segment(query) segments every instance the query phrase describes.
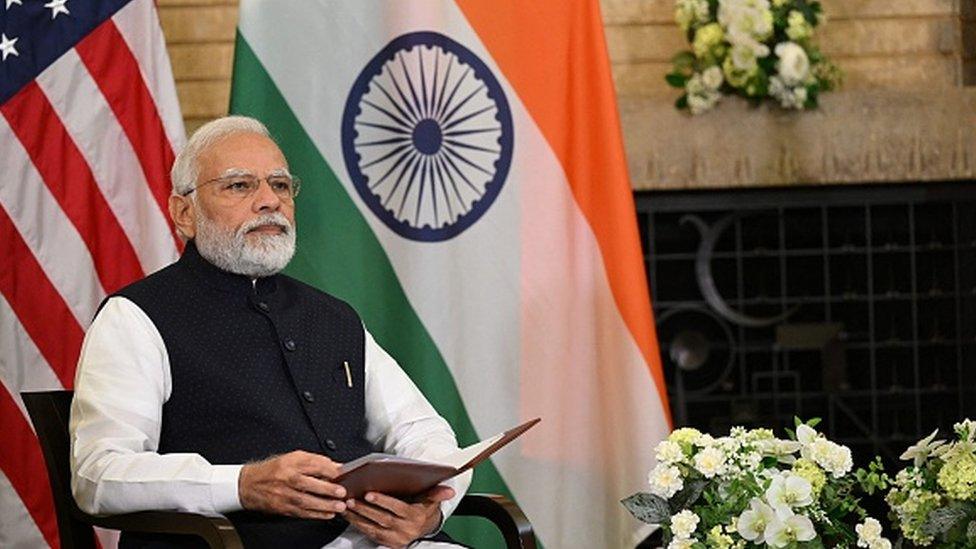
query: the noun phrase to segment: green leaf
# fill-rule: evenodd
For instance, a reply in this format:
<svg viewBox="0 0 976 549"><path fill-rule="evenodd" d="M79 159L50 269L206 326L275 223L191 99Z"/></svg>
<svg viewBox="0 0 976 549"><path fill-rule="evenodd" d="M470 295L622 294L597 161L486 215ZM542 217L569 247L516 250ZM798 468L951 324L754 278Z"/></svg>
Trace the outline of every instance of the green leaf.
<svg viewBox="0 0 976 549"><path fill-rule="evenodd" d="M812 428L815 427L821 423L822 419L818 417L815 417L810 419L806 424Z"/></svg>
<svg viewBox="0 0 976 549"><path fill-rule="evenodd" d="M676 100L675 107L680 110L688 109L688 97L686 93Z"/></svg>
<svg viewBox="0 0 976 549"><path fill-rule="evenodd" d="M677 72L673 72L666 75L665 78L668 84L676 88L684 88L688 78L684 75Z"/></svg>
<svg viewBox="0 0 976 549"><path fill-rule="evenodd" d="M681 510L690 508L700 497L708 483L708 481L701 479L686 482L684 488L671 498L670 503L672 514Z"/></svg>
<svg viewBox="0 0 976 549"><path fill-rule="evenodd" d="M646 523L659 525L667 523L670 519L671 514L669 505L665 499L653 494L645 493L637 493L621 501L625 508L636 518Z"/></svg>

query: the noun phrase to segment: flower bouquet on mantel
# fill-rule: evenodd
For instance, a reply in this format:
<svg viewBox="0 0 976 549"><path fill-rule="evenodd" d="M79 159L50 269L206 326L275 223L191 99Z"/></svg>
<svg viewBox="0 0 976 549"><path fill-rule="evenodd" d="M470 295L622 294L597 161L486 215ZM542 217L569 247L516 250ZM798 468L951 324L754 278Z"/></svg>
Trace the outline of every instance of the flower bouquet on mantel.
<svg viewBox="0 0 976 549"><path fill-rule="evenodd" d="M891 543L883 537L878 521L868 516L857 500L857 491L873 492L884 477L877 472L879 465L852 473L851 450L829 440L815 430L818 420L802 423L797 419L795 431L788 431L790 439L776 438L771 430L734 427L728 436L716 438L690 428L677 429L656 447L657 466L649 473L650 493L637 493L621 502L638 519L663 528L666 547L670 549L739 548L753 547L800 548L868 547L874 549L891 549Z"/></svg>
<svg viewBox="0 0 976 549"><path fill-rule="evenodd" d="M901 457L914 463L898 472L886 497L895 527L907 541L919 547L964 548L976 548L976 422L968 419L954 425L956 441L934 440L938 430L908 449Z"/></svg>
<svg viewBox="0 0 976 549"><path fill-rule="evenodd" d="M823 21L821 4L815 0L676 0L675 19L691 43L691 50L678 53L673 59L673 71L666 76L668 84L685 91L675 105L680 109L689 109L692 114L703 113L714 107L722 95L739 95L757 104L769 97L775 100L785 109L800 109L817 107L819 93L835 88L842 79L841 71L825 58L813 40L814 29Z"/></svg>

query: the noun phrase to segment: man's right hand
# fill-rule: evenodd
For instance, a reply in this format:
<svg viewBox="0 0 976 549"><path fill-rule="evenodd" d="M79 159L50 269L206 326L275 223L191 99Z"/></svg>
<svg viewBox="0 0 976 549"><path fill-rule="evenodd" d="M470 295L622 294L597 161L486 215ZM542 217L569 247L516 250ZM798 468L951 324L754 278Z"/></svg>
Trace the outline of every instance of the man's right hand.
<svg viewBox="0 0 976 549"><path fill-rule="evenodd" d="M342 486L330 482L338 473L339 465L327 457L303 451L296 451L243 466L238 479L239 499L244 509L311 519L331 519L347 509L343 499L347 493Z"/></svg>

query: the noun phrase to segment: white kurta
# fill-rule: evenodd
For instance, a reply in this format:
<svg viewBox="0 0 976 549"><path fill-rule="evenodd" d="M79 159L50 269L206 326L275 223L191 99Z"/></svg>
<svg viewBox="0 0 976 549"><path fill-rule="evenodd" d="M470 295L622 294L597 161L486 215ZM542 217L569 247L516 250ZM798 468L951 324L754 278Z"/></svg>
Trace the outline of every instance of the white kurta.
<svg viewBox="0 0 976 549"><path fill-rule="evenodd" d="M149 317L133 302L123 297L112 297L105 305L86 334L77 371L70 424L72 489L80 507L88 513L105 514L152 510L175 510L217 515L242 509L238 496L238 476L243 465L213 465L200 455L190 453L158 454L163 404L170 398L171 378L168 354L161 336ZM367 330L365 341L365 388L366 438L377 451L432 461L458 450L454 434L392 357L381 348ZM454 510L471 481L470 471L445 483L456 490L456 497L440 505L445 519ZM373 547L363 535L351 527L327 547L348 548ZM444 545L424 542L423 548Z"/></svg>

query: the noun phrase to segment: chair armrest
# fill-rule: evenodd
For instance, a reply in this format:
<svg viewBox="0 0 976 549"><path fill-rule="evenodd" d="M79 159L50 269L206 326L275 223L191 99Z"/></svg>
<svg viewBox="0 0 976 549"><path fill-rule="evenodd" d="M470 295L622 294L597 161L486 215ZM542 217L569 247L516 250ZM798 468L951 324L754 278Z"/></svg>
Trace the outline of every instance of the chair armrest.
<svg viewBox="0 0 976 549"><path fill-rule="evenodd" d="M533 549L537 547L535 535L530 522L517 504L505 496L493 494L466 494L454 511L453 516L472 516L485 518L494 523L501 532L509 549Z"/></svg>
<svg viewBox="0 0 976 549"><path fill-rule="evenodd" d="M193 535L203 538L212 549L242 549L243 545L238 534L233 525L225 516L209 516L191 513L160 511L144 511L117 515L99 516L84 514L84 521L99 527L116 530L125 530L146 533L160 533Z"/></svg>

